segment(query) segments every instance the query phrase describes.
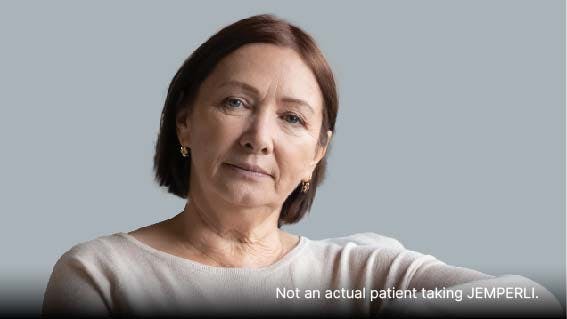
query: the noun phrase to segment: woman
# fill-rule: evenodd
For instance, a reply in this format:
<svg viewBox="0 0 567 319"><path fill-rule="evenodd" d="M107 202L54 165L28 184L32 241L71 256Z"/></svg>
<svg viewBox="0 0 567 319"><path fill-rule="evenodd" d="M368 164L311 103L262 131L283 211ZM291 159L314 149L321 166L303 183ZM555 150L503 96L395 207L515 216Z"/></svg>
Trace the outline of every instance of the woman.
<svg viewBox="0 0 567 319"><path fill-rule="evenodd" d="M430 256L407 250L397 240L369 233L317 241L282 231L281 226L299 221L310 208L325 171L325 155L333 135L338 108L338 100L331 70L312 38L295 26L269 15L260 15L239 21L221 30L198 48L184 63L171 82L162 115L154 162L157 181L172 193L188 200L184 210L170 219L126 233L118 233L76 245L58 260L46 289L43 314L81 313L102 315L117 314L274 314L282 310L285 315L295 314L368 315L395 313L400 314L478 314L503 312L549 314L561 309L552 295L538 284L519 276L494 277L469 269L449 266ZM534 289L539 299L485 301L480 308L476 299L456 301L459 291L467 293L474 287L492 288L501 286ZM447 297L427 298L426 291L441 288ZM393 294L395 290L416 293L402 297ZM371 296L372 292L386 292L389 288L392 294Z"/></svg>

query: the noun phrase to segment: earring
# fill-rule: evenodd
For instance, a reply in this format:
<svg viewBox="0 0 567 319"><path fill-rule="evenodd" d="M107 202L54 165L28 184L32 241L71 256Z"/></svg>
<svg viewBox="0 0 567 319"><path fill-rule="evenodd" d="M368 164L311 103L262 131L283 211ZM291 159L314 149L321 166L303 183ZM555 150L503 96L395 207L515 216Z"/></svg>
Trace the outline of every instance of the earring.
<svg viewBox="0 0 567 319"><path fill-rule="evenodd" d="M310 184L310 180L306 181L301 181L301 192L303 193L307 193L308 189L309 191Z"/></svg>
<svg viewBox="0 0 567 319"><path fill-rule="evenodd" d="M180 146L180 153L181 153L183 157L188 157L189 155L190 150L189 148L184 146Z"/></svg>

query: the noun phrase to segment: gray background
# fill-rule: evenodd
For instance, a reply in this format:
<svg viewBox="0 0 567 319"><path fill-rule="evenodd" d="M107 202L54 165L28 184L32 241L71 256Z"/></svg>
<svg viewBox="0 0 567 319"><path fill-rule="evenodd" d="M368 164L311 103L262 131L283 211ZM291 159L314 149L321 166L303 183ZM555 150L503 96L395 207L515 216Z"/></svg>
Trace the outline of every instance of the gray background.
<svg viewBox="0 0 567 319"><path fill-rule="evenodd" d="M247 1L231 2L140 2L13 1L0 3L0 139L1 151L0 301L5 304L28 303L29 311L38 313L49 274L58 257L76 243L107 234L135 229L173 216L183 209L184 201L167 194L153 182L152 159L160 114L168 83L184 59L201 43L223 26L253 14L272 12L301 26L315 37L334 68L340 92L340 110L335 138L329 154L328 178L320 189L310 216L289 230L315 239L369 231L395 237L410 249L433 255L449 264L472 268L495 275L520 274L542 283L563 301L565 297L565 200L564 1L372 1L352 3Z"/></svg>

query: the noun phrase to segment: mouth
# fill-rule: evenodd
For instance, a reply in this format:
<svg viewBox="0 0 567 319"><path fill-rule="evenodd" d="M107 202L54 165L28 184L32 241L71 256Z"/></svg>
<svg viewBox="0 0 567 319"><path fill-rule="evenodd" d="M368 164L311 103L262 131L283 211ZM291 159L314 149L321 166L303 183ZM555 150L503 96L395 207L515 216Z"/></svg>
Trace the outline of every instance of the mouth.
<svg viewBox="0 0 567 319"><path fill-rule="evenodd" d="M229 163L224 163L227 165L232 168L246 173L250 175L256 176L267 177L273 178L273 176L267 172L267 171L256 165L244 163L235 164Z"/></svg>

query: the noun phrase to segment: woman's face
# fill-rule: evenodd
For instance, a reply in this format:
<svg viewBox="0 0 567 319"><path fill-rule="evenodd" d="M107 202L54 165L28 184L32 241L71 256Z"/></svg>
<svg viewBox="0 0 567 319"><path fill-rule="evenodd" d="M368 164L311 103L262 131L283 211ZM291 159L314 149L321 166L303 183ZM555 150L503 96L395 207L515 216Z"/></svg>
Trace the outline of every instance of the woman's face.
<svg viewBox="0 0 567 319"><path fill-rule="evenodd" d="M269 44L247 44L222 59L202 84L195 99L191 113L178 116L177 131L181 144L191 148L192 161L190 186L192 194L196 187L211 200L221 199L231 204L248 207L259 206L279 207L301 180L309 180L316 164L324 155L326 147L317 146L322 122L323 98L313 73L294 50Z"/></svg>

